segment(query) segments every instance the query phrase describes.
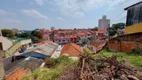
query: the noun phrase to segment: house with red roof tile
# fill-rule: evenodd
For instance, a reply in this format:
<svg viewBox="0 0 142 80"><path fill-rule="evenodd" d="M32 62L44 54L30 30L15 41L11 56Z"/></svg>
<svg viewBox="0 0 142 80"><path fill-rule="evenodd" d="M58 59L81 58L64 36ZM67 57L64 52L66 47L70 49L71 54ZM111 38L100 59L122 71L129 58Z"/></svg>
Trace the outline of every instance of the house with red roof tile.
<svg viewBox="0 0 142 80"><path fill-rule="evenodd" d="M13 73L8 74L5 79L6 80L21 80L22 77L26 71L26 70L18 68L16 68L16 69L11 72Z"/></svg>
<svg viewBox="0 0 142 80"><path fill-rule="evenodd" d="M39 29L39 34L43 34L42 39L45 40L49 40L49 39L54 41L55 43L62 44L70 43L70 42L78 44L83 44L81 43L85 44L89 41L88 40L92 39L96 39L93 37L97 34L93 31L92 33L92 30L88 29L73 29L75 30L69 29L64 29L52 30L52 31L41 29L40 31Z"/></svg>
<svg viewBox="0 0 142 80"><path fill-rule="evenodd" d="M46 29L41 29L39 30L38 31L38 36L43 40L50 40L50 30Z"/></svg>
<svg viewBox="0 0 142 80"><path fill-rule="evenodd" d="M65 44L63 47L60 55L64 55L68 56L73 59L79 59L77 58L83 54L83 52L79 46L73 43L67 43L69 44Z"/></svg>
<svg viewBox="0 0 142 80"><path fill-rule="evenodd" d="M107 30L97 30L99 31L95 31L96 35L96 38L102 40L108 36Z"/></svg>

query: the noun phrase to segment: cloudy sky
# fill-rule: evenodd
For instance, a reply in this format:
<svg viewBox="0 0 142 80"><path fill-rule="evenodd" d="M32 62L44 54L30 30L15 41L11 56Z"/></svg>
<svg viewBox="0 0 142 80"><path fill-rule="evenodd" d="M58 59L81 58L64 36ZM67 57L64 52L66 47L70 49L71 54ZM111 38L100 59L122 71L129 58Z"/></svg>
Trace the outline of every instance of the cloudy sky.
<svg viewBox="0 0 142 80"><path fill-rule="evenodd" d="M63 29L68 28L90 28L94 27L98 25L98 18L99 20L102 16L103 15L107 15L107 18L111 19L111 24L119 22L125 22L126 16L126 11L124 11L124 8L133 4L142 0L0 0L0 28L15 28L27 30L31 30L37 28L45 28L50 29L51 26L54 26L56 29L61 28Z"/></svg>

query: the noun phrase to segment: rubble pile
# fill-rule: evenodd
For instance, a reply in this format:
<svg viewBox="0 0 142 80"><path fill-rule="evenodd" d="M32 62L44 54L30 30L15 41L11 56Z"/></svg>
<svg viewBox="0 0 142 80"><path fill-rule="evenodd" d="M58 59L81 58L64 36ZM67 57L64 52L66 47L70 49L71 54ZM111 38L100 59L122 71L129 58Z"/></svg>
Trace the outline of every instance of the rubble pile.
<svg viewBox="0 0 142 80"><path fill-rule="evenodd" d="M97 58L92 58L88 56L82 56L79 61L76 67L74 68L76 69L71 69L67 68L66 71L65 69L63 75L61 75L60 80L140 80L140 75L138 75L136 70L124 62L121 62L117 61L117 57L115 56L110 57L108 58L109 57Z"/></svg>

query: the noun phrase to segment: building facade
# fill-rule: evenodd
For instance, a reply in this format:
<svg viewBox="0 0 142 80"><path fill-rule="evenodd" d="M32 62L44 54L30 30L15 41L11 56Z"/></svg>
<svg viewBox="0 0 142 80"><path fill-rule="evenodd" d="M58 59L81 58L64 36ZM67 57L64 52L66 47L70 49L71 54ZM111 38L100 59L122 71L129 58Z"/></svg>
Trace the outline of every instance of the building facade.
<svg viewBox="0 0 142 80"><path fill-rule="evenodd" d="M7 38L2 36L2 33L0 29L0 50L6 50L12 46L13 45L12 41L8 40Z"/></svg>
<svg viewBox="0 0 142 80"><path fill-rule="evenodd" d="M142 32L142 1L140 2L139 2L124 9L125 10L127 11L127 16L126 23L125 34L130 34Z"/></svg>
<svg viewBox="0 0 142 80"><path fill-rule="evenodd" d="M103 19L99 19L98 26L98 30L107 30L108 27L110 27L110 20L108 19L107 18L105 15L101 18Z"/></svg>

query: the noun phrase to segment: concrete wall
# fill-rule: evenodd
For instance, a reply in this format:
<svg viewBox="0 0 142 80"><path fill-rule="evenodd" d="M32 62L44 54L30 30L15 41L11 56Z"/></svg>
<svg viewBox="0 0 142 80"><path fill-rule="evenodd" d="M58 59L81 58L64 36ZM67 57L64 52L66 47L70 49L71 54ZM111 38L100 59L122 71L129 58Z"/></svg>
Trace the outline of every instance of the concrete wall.
<svg viewBox="0 0 142 80"><path fill-rule="evenodd" d="M6 66L11 63L12 59L12 57L8 57L8 58L3 59L3 63L5 67Z"/></svg>
<svg viewBox="0 0 142 80"><path fill-rule="evenodd" d="M125 34L130 34L135 33L142 32L142 22L131 26L126 27L125 30Z"/></svg>
<svg viewBox="0 0 142 80"><path fill-rule="evenodd" d="M0 80L4 80L3 79L5 75L4 66L2 57L1 53L2 55L2 51L0 51Z"/></svg>
<svg viewBox="0 0 142 80"><path fill-rule="evenodd" d="M22 40L21 43L23 45L27 44L32 43L31 39L26 39L28 40Z"/></svg>
<svg viewBox="0 0 142 80"><path fill-rule="evenodd" d="M116 41L112 41L108 42L108 48L113 51L117 51L126 52L132 52L133 49L138 45L139 46L141 53L142 51L142 42L128 41L121 41L121 42L114 40Z"/></svg>
<svg viewBox="0 0 142 80"><path fill-rule="evenodd" d="M13 44L13 42L9 40L5 37L2 37L1 35L2 41L3 50L6 50L10 48Z"/></svg>
<svg viewBox="0 0 142 80"><path fill-rule="evenodd" d="M15 44L8 50L6 50L5 55L6 53L6 57L12 55L23 45L31 43L31 39L27 39L29 40L24 40L20 42Z"/></svg>

